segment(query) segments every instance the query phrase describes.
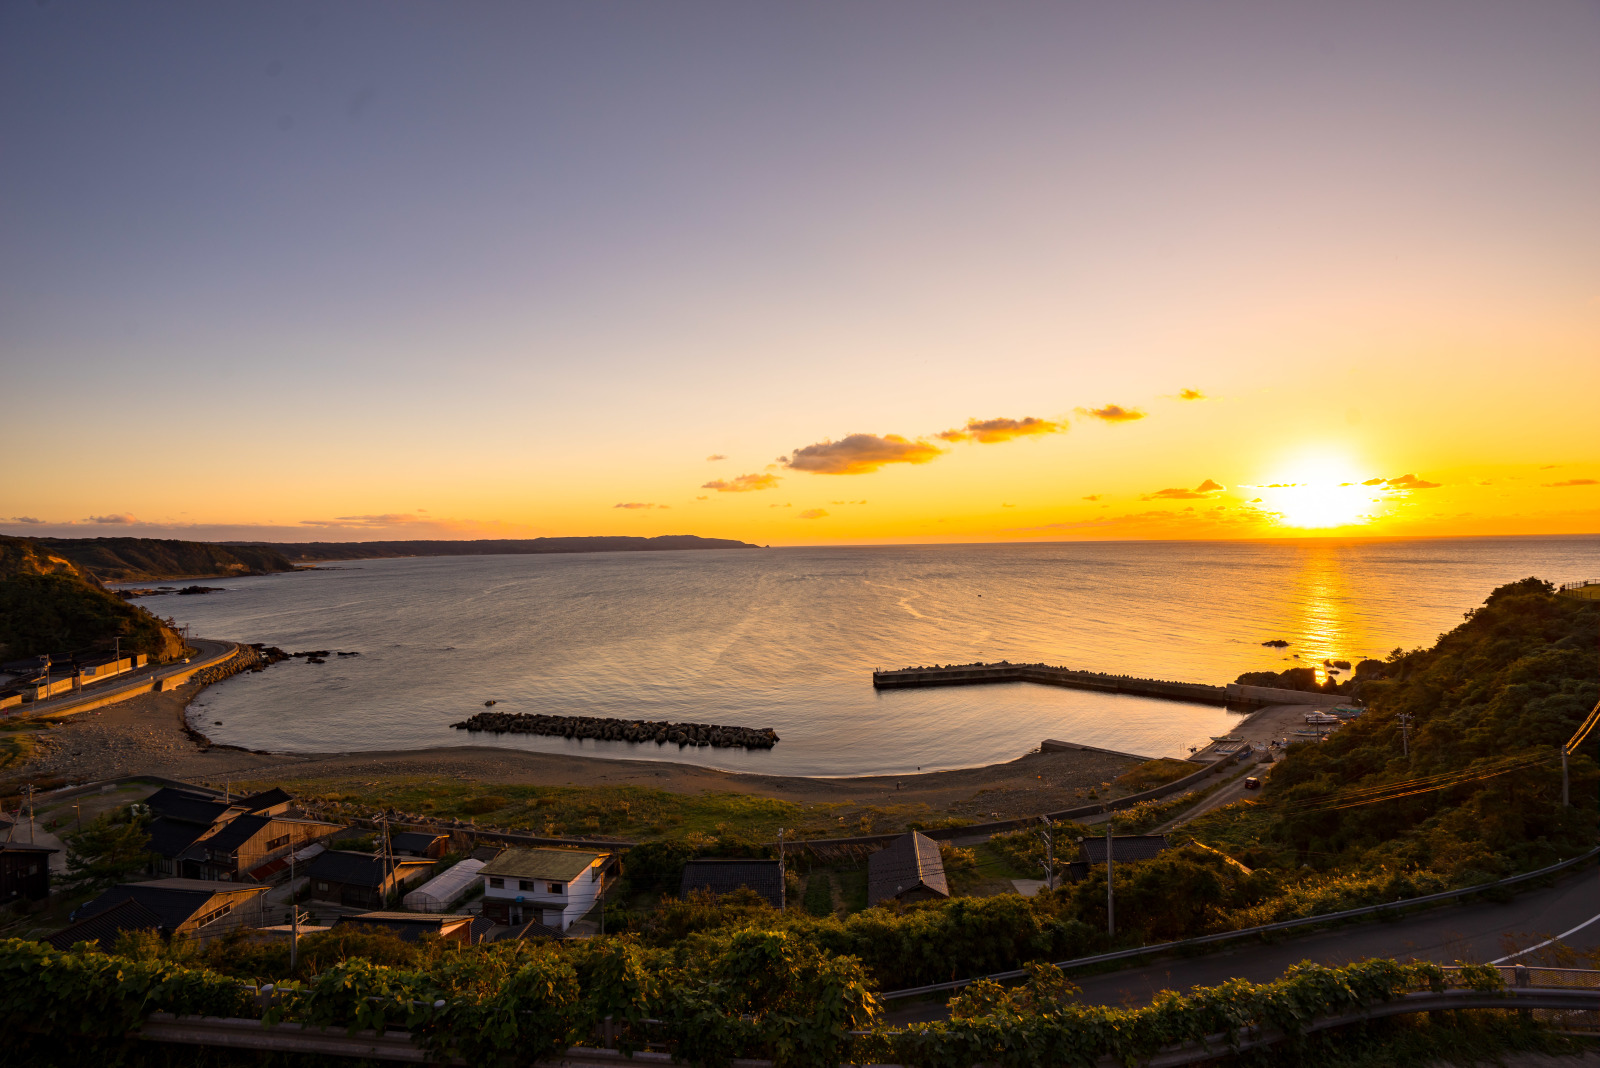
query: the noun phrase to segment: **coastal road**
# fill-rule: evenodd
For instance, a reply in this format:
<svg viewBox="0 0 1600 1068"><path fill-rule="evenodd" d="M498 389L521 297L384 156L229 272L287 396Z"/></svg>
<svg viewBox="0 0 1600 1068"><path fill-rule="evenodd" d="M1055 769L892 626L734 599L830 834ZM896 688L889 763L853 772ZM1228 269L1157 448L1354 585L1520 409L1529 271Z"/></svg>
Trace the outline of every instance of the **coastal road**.
<svg viewBox="0 0 1600 1068"><path fill-rule="evenodd" d="M1247 945L1202 957L1168 960L1115 972L1074 977L1087 1004L1147 1005L1158 992L1216 985L1234 977L1263 983L1280 977L1287 968L1304 960L1334 966L1377 957L1440 963L1486 963L1576 928L1600 914L1600 868L1589 868L1550 887L1528 891L1505 903L1480 902L1437 909L1395 921L1370 923L1315 933L1269 945ZM946 1005L925 1002L890 1008L885 1017L891 1023L908 1023L945 1018ZM1600 919L1567 936L1560 944L1579 953L1600 950ZM1560 955L1546 950L1516 959L1530 965L1560 961Z"/></svg>
<svg viewBox="0 0 1600 1068"><path fill-rule="evenodd" d="M29 703L12 712L12 716L23 714L30 718L73 713L80 705L92 703L96 704L149 691L153 681L198 672L228 659L240 647L234 642L196 638L189 641L195 652L188 662L161 665L114 677L102 683L91 683L80 691L45 701Z"/></svg>

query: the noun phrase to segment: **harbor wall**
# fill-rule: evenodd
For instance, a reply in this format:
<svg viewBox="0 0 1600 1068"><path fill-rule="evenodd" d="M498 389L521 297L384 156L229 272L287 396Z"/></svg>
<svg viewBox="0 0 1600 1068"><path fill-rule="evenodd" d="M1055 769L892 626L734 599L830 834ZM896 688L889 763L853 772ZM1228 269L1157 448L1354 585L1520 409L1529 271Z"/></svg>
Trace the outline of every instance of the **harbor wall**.
<svg viewBox="0 0 1600 1068"><path fill-rule="evenodd" d="M967 685L1022 681L1088 690L1225 706L1250 707L1283 704L1329 707L1347 702L1340 695L1232 683L1220 686L1099 673L1040 664L998 663L907 668L873 673L873 686L879 690L947 685Z"/></svg>

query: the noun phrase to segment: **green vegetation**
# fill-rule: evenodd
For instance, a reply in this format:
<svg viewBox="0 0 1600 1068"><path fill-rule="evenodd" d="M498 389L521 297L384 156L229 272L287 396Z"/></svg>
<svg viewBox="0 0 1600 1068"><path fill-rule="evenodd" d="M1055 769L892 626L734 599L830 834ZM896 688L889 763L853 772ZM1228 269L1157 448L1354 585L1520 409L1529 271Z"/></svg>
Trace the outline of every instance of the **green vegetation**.
<svg viewBox="0 0 1600 1068"><path fill-rule="evenodd" d="M97 817L75 834L65 837L67 873L63 882L68 889L74 892L110 887L145 869L154 856L148 852L149 835L146 829L147 818L131 815L127 808Z"/></svg>
<svg viewBox="0 0 1600 1068"><path fill-rule="evenodd" d="M332 1028L405 1028L433 1057L489 1066L529 1063L577 1044L594 1045L600 1021L610 1016L622 1052L662 1042L675 1060L707 1068L725 1068L734 1057L769 1057L781 1068L829 1068L840 1063L897 1063L952 1068L988 1063L1018 1068L1092 1064L1106 1055L1125 1063L1140 1063L1168 1044L1236 1034L1250 1027L1279 1027L1296 1036L1309 1021L1452 983L1492 992L1502 985L1493 968L1468 968L1452 977L1435 965L1376 960L1336 969L1302 963L1274 984L1234 981L1133 1009L1079 1005L1072 987L1049 969L1039 969L1016 991L980 983L958 999L953 1019L851 1036L871 1026L878 1007L860 963L780 931L740 930L666 951L616 936L573 943L504 942L472 948L430 940L412 945L373 931L309 937L303 946L319 960L316 972L297 978L247 967L287 964L264 955L281 949L228 940L201 955L148 938L123 940L124 955L106 955L82 946L66 954L34 942L0 941L0 981L8 991L0 1016L8 1036L8 1054L26 1063L159 1063L134 1035L150 1012L291 1021ZM1346 1065L1378 1064L1388 1049L1470 1049L1479 1054L1517 1048L1567 1053L1576 1046L1509 1012L1362 1026L1337 1036L1293 1040L1276 1058L1303 1059L1310 1046L1331 1051ZM277 979L275 1000L263 1013L240 977Z"/></svg>
<svg viewBox="0 0 1600 1068"><path fill-rule="evenodd" d="M1275 766L1258 802L1233 805L1198 819L1186 829L1251 866L1288 873L1308 869L1271 914L1371 902L1367 898L1483 881L1572 856L1596 842L1596 737L1569 759L1573 805L1562 807L1559 750L1600 698L1595 642L1600 631L1600 602L1556 596L1548 583L1529 579L1501 587L1431 649L1391 655L1383 678L1368 682L1369 711L1322 743L1296 746ZM1405 795L1419 779L1448 775L1457 785ZM1402 750L1400 716L1409 717L1409 757ZM1391 798L1375 803L1340 807L1368 796Z"/></svg>
<svg viewBox="0 0 1600 1068"><path fill-rule="evenodd" d="M175 631L141 608L131 605L105 590L95 578L65 558L30 540L0 536L0 659L17 659L47 653L111 650L114 638L120 637L123 652L143 652L160 661L181 655L183 646Z"/></svg>
<svg viewBox="0 0 1600 1068"><path fill-rule="evenodd" d="M1131 792L1136 793L1162 786L1200 770L1194 763L1174 758L1157 758L1139 765L1118 777L1115 784Z"/></svg>
<svg viewBox="0 0 1600 1068"><path fill-rule="evenodd" d="M834 914L832 893L833 889L833 880L830 873L824 870L815 872L807 879L803 903L803 907L807 914L816 917L825 917Z"/></svg>
<svg viewBox="0 0 1600 1068"><path fill-rule="evenodd" d="M201 577L221 577L293 570L294 565L281 553L267 546L228 545L163 539L103 538L87 539L42 538L33 540L46 550L104 581L116 582Z"/></svg>
<svg viewBox="0 0 1600 1068"><path fill-rule="evenodd" d="M269 543L250 546L228 546L232 551L252 549L280 553L292 560L308 561L428 556L513 555L746 548L753 549L759 546L730 539L707 538L691 535L663 535L651 538L631 536L549 537L529 539L434 540L355 542Z"/></svg>

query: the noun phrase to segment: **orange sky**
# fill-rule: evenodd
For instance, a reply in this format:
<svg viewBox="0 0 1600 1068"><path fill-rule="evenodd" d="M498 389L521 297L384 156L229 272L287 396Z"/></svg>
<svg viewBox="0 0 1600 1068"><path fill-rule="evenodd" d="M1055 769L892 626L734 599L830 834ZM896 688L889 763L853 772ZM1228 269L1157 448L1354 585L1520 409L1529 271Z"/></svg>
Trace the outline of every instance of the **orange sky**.
<svg viewBox="0 0 1600 1068"><path fill-rule="evenodd" d="M873 5L479 5L471 13L352 4L307 21L281 9L196 9L176 23L124 6L76 17L58 5L0 10L0 144L0 342L7 404L0 425L0 532L289 540L693 533L769 544L1058 539L1537 534L1600 531L1600 198L1600 19L1591 8L1550 3L1466 8L1444 1L1342 5Z"/></svg>

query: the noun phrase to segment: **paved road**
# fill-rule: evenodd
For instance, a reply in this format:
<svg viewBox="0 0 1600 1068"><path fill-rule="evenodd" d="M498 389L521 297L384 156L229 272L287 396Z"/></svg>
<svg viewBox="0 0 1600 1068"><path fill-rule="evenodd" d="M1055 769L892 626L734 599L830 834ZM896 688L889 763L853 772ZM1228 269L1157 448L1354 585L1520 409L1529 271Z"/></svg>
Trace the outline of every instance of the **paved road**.
<svg viewBox="0 0 1600 1068"><path fill-rule="evenodd" d="M1487 962L1565 932L1600 914L1600 868L1590 867L1551 887L1528 891L1503 904L1481 902L1433 910L1393 922L1375 922L1312 934L1271 945L1247 945L1202 957L1170 960L1115 972L1076 977L1087 1003L1118 1005L1145 1005L1160 991L1209 986L1237 977L1263 983L1278 978L1289 966L1308 959L1321 964L1340 965L1375 957L1428 961L1443 964ZM925 1002L893 1009L886 1015L890 1022L905 1023L944 1018L945 1005ZM1600 921L1566 938L1562 944L1579 952L1600 949ZM1533 965L1542 958L1530 954L1520 960Z"/></svg>
<svg viewBox="0 0 1600 1068"><path fill-rule="evenodd" d="M13 711L11 715L24 714L30 717L71 713L77 705L147 688L151 680L203 669L226 658L238 647L232 642L197 638L189 640L196 653L187 664L181 663L161 665L118 676L101 683L91 683L81 691L43 701L26 704Z"/></svg>

